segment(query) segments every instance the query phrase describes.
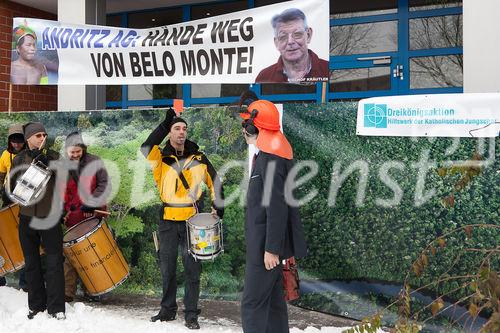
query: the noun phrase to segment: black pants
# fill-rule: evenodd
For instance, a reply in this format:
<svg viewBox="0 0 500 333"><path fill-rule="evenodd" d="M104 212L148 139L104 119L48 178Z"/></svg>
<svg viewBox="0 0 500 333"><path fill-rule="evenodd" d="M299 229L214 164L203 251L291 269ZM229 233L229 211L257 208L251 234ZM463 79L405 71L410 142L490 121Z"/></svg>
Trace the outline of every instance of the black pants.
<svg viewBox="0 0 500 333"><path fill-rule="evenodd" d="M159 254L160 270L161 270L163 285L163 295L161 303L162 311L171 314L176 313L177 309L176 296L177 288L176 273L178 250L180 248L184 268L185 280L185 291L184 296L185 318L187 320L197 318L200 312L198 308L198 303L200 287L201 261L195 261L193 257L187 253L186 221L168 221L162 220L159 225L158 230L160 247Z"/></svg>
<svg viewBox="0 0 500 333"><path fill-rule="evenodd" d="M244 333L289 333L287 305L284 299L282 266L280 265L270 271L266 270L264 264L258 265L249 263L247 259L245 270L244 290L241 304L242 324Z"/></svg>
<svg viewBox="0 0 500 333"><path fill-rule="evenodd" d="M49 314L54 314L58 312L65 312L64 289L64 281L63 260L62 243L63 237L61 225L58 223L50 229L44 230L38 230L32 229L29 225L32 217L20 215L19 234L21 245L25 259L25 273L28 290L28 305L30 310L37 311L42 311L47 309ZM45 250L46 262L46 273L44 278L41 265L41 257L39 253L40 244L42 244Z"/></svg>

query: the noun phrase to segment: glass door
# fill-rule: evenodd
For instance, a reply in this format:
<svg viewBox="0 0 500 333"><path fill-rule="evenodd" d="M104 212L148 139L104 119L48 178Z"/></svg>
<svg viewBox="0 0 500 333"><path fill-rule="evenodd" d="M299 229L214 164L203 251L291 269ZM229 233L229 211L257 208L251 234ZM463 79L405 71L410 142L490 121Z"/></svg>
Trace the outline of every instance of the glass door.
<svg viewBox="0 0 500 333"><path fill-rule="evenodd" d="M398 0L355 1L338 1L332 0L330 4L331 17L330 28L330 60L331 64L329 98L339 99L346 98L359 98L369 96L391 95L397 93L402 72L399 64L398 25Z"/></svg>
<svg viewBox="0 0 500 333"><path fill-rule="evenodd" d="M462 31L462 15L461 0L361 0L356 2L344 0L330 0L330 73L329 100L352 99L389 95L460 92L463 90Z"/></svg>

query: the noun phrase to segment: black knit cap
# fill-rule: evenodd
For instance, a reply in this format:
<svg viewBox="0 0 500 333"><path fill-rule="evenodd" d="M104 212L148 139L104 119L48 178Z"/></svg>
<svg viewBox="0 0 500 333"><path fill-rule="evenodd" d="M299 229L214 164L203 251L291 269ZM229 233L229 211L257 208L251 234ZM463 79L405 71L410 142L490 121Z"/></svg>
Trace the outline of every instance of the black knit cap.
<svg viewBox="0 0 500 333"><path fill-rule="evenodd" d="M24 133L24 137L27 139L28 139L33 135L40 132L47 133L43 124L39 122L29 122L23 126Z"/></svg>
<svg viewBox="0 0 500 333"><path fill-rule="evenodd" d="M67 135L65 142L65 148L67 148L73 146L78 146L82 148L86 148L86 146L83 141L83 139L81 135L82 134L77 131L74 131Z"/></svg>
<svg viewBox="0 0 500 333"><path fill-rule="evenodd" d="M25 141L24 136L25 135L16 133L17 134L13 134L8 137L8 140L13 143L24 143Z"/></svg>
<svg viewBox="0 0 500 333"><path fill-rule="evenodd" d="M169 131L170 131L173 125L177 123L181 122L185 124L187 127L187 123L183 118L179 117L174 117L171 123L170 122Z"/></svg>

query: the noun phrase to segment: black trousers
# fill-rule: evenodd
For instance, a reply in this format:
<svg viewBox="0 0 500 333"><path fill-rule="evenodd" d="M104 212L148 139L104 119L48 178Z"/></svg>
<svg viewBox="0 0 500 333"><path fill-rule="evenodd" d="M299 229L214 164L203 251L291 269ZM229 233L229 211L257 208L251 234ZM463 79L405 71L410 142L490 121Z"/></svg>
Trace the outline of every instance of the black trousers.
<svg viewBox="0 0 500 333"><path fill-rule="evenodd" d="M163 287L163 295L161 303L162 312L173 314L177 312L176 294L177 290L176 272L178 251L180 247L182 260L184 268L185 282L184 304L185 310L185 319L187 320L198 317L199 313L198 304L200 289L201 261L197 261L188 253L187 245L186 222L182 221L169 221L161 220L158 228L159 240L159 260L162 277Z"/></svg>
<svg viewBox="0 0 500 333"><path fill-rule="evenodd" d="M289 333L287 305L284 299L282 266L279 265L268 272L263 264L257 265L250 263L247 259L245 270L244 290L241 304L242 324L244 333Z"/></svg>
<svg viewBox="0 0 500 333"><path fill-rule="evenodd" d="M32 229L29 225L32 217L20 215L19 234L21 245L25 259L25 273L28 290L28 305L30 310L37 311L42 311L47 309L49 314L54 314L58 312L65 312L63 256L62 248L63 236L61 225L58 223L50 229L44 230L38 230ZM46 259L46 272L44 278L41 265L41 257L39 251L40 243L44 247Z"/></svg>

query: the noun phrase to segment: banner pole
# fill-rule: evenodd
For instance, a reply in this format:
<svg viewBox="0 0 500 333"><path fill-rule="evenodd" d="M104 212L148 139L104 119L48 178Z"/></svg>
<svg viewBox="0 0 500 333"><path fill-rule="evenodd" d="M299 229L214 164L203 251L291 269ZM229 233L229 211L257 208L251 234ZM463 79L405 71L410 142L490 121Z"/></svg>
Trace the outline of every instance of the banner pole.
<svg viewBox="0 0 500 333"><path fill-rule="evenodd" d="M12 83L9 83L9 89L8 106L8 114L10 117L10 114L12 110Z"/></svg>
<svg viewBox="0 0 500 333"><path fill-rule="evenodd" d="M323 82L322 85L322 99L321 97L322 104L325 104L326 102L327 87L327 83L325 82Z"/></svg>

